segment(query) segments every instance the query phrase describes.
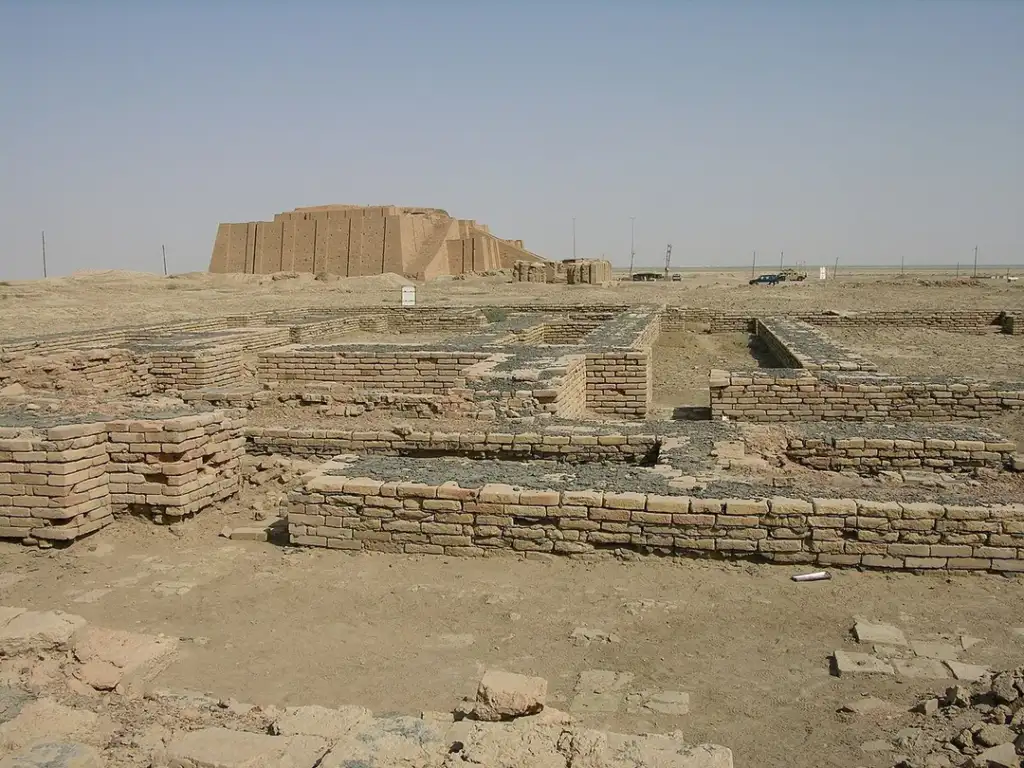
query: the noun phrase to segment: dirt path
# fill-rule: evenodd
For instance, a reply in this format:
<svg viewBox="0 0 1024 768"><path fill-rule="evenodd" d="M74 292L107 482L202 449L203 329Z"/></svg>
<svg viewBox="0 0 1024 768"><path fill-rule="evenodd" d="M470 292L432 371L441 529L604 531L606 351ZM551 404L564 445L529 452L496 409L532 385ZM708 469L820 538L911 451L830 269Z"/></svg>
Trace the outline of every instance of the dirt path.
<svg viewBox="0 0 1024 768"><path fill-rule="evenodd" d="M1017 581L988 576L944 577L838 572L834 581L800 585L789 581L790 567L649 559L634 563L525 560L511 557L478 560L361 555L230 542L215 535L223 523L242 524L220 512L205 512L179 535L131 519L70 550L46 553L0 544L0 604L69 610L105 626L191 638L182 657L159 678L159 685L197 689L256 703L357 703L380 711L444 709L469 693L482 668L496 666L549 678L555 707L570 708L576 675L588 668L632 672L631 689L682 690L692 694L689 716L610 714L583 715L588 724L628 731L682 731L689 742L710 741L733 748L738 766L819 768L892 765L860 751L859 744L880 737L880 723L836 715L837 707L867 692L906 705L941 682L911 684L830 677L827 658L835 648L853 648L849 633L854 614L897 623L916 637L965 631L986 641L973 648L966 660L1002 666L1020 663L1024 640L1011 631L1024 613L1024 595ZM576 646L568 636L582 626L615 634L619 642Z"/></svg>

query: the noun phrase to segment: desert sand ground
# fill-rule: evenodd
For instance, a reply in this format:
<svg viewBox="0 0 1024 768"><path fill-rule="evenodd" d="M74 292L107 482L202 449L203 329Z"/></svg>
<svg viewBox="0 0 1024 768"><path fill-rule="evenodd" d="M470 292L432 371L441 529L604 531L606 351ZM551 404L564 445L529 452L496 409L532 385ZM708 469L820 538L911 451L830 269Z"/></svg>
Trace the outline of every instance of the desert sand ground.
<svg viewBox="0 0 1024 768"><path fill-rule="evenodd" d="M483 667L502 667L549 678L555 706L572 709L575 677L589 668L630 672L634 689L690 691L691 713L683 716L618 713L581 714L585 723L627 731L681 731L690 742L711 741L734 749L737 766L843 768L892 765L892 753L863 752L859 746L911 722L910 714L837 715L840 705L870 693L905 707L943 683L831 677L827 658L836 649L853 649L850 631L855 615L895 623L916 639L967 634L983 639L961 658L998 669L1020 664L1024 654L1024 598L1019 579L990 576L919 576L841 571L828 583L794 584L790 567L649 558L632 562L580 563L546 558L469 560L347 554L227 541L216 536L222 525L245 525L265 496L248 489L241 498L167 529L128 518L68 550L39 551L0 543L0 604L71 611L106 626L188 638L187 651L157 681L167 687L185 687L259 703L355 704L403 712L446 708L471 690ZM293 307L398 305L405 279L394 275L321 282L308 276L268 278L195 274L168 277L126 273L96 273L44 281L0 283L0 334L7 338L115 325L140 325L197 316ZM992 279L965 282L943 274L844 273L837 279L767 287L748 287L749 272L685 272L682 282L598 287L508 283L503 275L417 285L417 302L424 306L564 303L667 304L769 313L809 309L964 308L1024 309L1024 283ZM915 332L836 334L894 371L1022 375L1024 336L1004 339ZM656 347L655 405L662 417L681 404L701 406L708 367L757 365L746 334L666 333ZM578 626L610 632L616 641L577 646L569 637ZM1020 417L1002 419L1004 432L1024 441Z"/></svg>

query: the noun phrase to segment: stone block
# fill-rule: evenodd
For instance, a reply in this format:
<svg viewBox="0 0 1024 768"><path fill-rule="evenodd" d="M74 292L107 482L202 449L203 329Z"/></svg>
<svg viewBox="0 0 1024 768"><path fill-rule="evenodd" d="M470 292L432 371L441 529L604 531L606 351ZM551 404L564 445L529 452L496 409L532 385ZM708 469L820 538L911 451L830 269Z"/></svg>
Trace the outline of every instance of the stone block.
<svg viewBox="0 0 1024 768"><path fill-rule="evenodd" d="M487 670L480 682L477 690L474 714L477 719L495 721L537 713L543 709L547 693L547 682L544 678L526 676L497 670Z"/></svg>
<svg viewBox="0 0 1024 768"><path fill-rule="evenodd" d="M945 679L950 676L946 666L941 662L935 659L925 658L918 658L906 659L894 658L892 662L897 674L902 677L917 679Z"/></svg>
<svg viewBox="0 0 1024 768"><path fill-rule="evenodd" d="M294 736L298 735L315 736L333 741L352 731L369 725L373 718L372 712L368 709L356 706L348 706L332 709L319 706L287 707L271 726L271 734L283 736Z"/></svg>
<svg viewBox="0 0 1024 768"><path fill-rule="evenodd" d="M178 644L175 638L153 636L89 626L79 631L72 642L72 653L80 665L74 669L75 676L98 690L116 690L123 694L133 694L141 692L142 686L151 680L173 660Z"/></svg>
<svg viewBox="0 0 1024 768"><path fill-rule="evenodd" d="M907 646L907 641L903 631L892 625L858 620L854 627L854 635L859 643L901 646Z"/></svg>
<svg viewBox="0 0 1024 768"><path fill-rule="evenodd" d="M107 764L99 751L94 747L79 743L65 742L47 742L34 744L0 759L0 768L105 768Z"/></svg>
<svg viewBox="0 0 1024 768"><path fill-rule="evenodd" d="M37 653L67 647L75 633L87 625L84 618L59 611L38 612L34 611L24 611L17 615L0 628L0 655L12 656L28 653Z"/></svg>
<svg viewBox="0 0 1024 768"><path fill-rule="evenodd" d="M890 675L894 674L893 668L887 663L869 654L863 653L846 652L841 650L836 650L833 655L833 671L838 676L866 674L873 674Z"/></svg>
<svg viewBox="0 0 1024 768"><path fill-rule="evenodd" d="M156 756L152 764L157 768L250 768L255 765L264 768L314 768L327 752L328 744L324 739L313 736L278 736L238 731L217 727L211 727L198 730L176 734L168 744L164 754Z"/></svg>

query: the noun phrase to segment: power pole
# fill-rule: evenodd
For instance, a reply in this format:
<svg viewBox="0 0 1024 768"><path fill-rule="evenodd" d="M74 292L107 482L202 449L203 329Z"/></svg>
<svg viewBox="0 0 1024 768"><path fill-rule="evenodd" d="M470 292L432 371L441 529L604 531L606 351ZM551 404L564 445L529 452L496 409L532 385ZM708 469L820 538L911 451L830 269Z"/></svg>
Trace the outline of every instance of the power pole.
<svg viewBox="0 0 1024 768"><path fill-rule="evenodd" d="M977 279L978 255L978 246L976 245L974 249L974 264L973 277Z"/></svg>
<svg viewBox="0 0 1024 768"><path fill-rule="evenodd" d="M839 257L837 256L835 261L833 273L833 279L837 278L838 270Z"/></svg>
<svg viewBox="0 0 1024 768"><path fill-rule="evenodd" d="M631 242L630 265L629 275L631 279L633 274L635 254L635 216L631 216Z"/></svg>
<svg viewBox="0 0 1024 768"><path fill-rule="evenodd" d="M167 276L167 267L166 254L166 250L164 245L161 246L162 254L163 268L163 272L164 276Z"/></svg>
<svg viewBox="0 0 1024 768"><path fill-rule="evenodd" d="M46 250L45 231L41 231L42 249L42 259L43 277L46 278L47 276Z"/></svg>
<svg viewBox="0 0 1024 768"><path fill-rule="evenodd" d="M751 279L755 278L756 274L756 250L754 250L753 253L751 272Z"/></svg>
<svg viewBox="0 0 1024 768"><path fill-rule="evenodd" d="M668 243L667 247L665 261L665 279L668 280L669 279L670 265L671 261L672 245Z"/></svg>
<svg viewBox="0 0 1024 768"><path fill-rule="evenodd" d="M574 261L576 258L576 218L575 215L572 219L572 257Z"/></svg>
<svg viewBox="0 0 1024 768"><path fill-rule="evenodd" d="M901 277L904 276L905 272L904 267L905 259L905 255L903 251L901 251Z"/></svg>
<svg viewBox="0 0 1024 768"><path fill-rule="evenodd" d="M784 251L780 251L780 272L783 270L784 266Z"/></svg>

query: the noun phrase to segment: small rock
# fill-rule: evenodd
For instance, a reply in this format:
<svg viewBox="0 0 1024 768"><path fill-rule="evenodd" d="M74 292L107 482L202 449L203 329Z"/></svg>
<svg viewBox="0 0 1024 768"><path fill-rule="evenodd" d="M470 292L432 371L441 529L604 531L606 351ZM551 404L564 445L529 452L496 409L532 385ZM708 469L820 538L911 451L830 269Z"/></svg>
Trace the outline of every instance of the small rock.
<svg viewBox="0 0 1024 768"><path fill-rule="evenodd" d="M971 702L971 697L970 690L966 687L958 685L949 687L946 690L942 702L944 706L969 707Z"/></svg>
<svg viewBox="0 0 1024 768"><path fill-rule="evenodd" d="M0 396L10 397L23 395L25 393L25 389L23 385L17 382L9 384L0 389Z"/></svg>
<svg viewBox="0 0 1024 768"><path fill-rule="evenodd" d="M904 728L897 732L894 741L897 746L902 749L909 749L915 746L922 735L922 730L918 728Z"/></svg>
<svg viewBox="0 0 1024 768"><path fill-rule="evenodd" d="M65 647L76 631L85 626L86 622L82 617L58 611L37 612L33 611L23 611L0 627L0 655L12 656L24 653L36 653Z"/></svg>
<svg viewBox="0 0 1024 768"><path fill-rule="evenodd" d="M993 695L1002 703L1011 703L1019 698L1020 693L1015 686L1012 674L1004 672L996 676L992 683L991 688Z"/></svg>
<svg viewBox="0 0 1024 768"><path fill-rule="evenodd" d="M974 757L970 765L980 768L1019 768L1021 762L1018 758L1013 744L1007 743L987 749Z"/></svg>
<svg viewBox="0 0 1024 768"><path fill-rule="evenodd" d="M959 642L962 650L966 651L975 645L983 641L982 639L964 635L959 637Z"/></svg>
<svg viewBox="0 0 1024 768"><path fill-rule="evenodd" d="M1005 725L985 725L985 726L974 735L974 742L984 747L994 747L1003 744L1013 742L1017 735L1014 730Z"/></svg>
<svg viewBox="0 0 1024 768"><path fill-rule="evenodd" d="M544 678L526 676L497 670L490 670L485 673L478 686L474 715L477 719L496 721L534 714L541 711L544 707L547 691L547 682Z"/></svg>
<svg viewBox="0 0 1024 768"><path fill-rule="evenodd" d="M912 709L912 711L918 713L930 716L936 714L939 709L939 702L937 698L930 698L918 702Z"/></svg>
<svg viewBox="0 0 1024 768"><path fill-rule="evenodd" d="M335 740L348 732L369 724L373 718L371 711L362 707L352 706L341 707L333 709L312 705L311 706L289 707L272 723L271 733L275 735L288 736L300 735L317 736L331 740Z"/></svg>

